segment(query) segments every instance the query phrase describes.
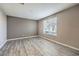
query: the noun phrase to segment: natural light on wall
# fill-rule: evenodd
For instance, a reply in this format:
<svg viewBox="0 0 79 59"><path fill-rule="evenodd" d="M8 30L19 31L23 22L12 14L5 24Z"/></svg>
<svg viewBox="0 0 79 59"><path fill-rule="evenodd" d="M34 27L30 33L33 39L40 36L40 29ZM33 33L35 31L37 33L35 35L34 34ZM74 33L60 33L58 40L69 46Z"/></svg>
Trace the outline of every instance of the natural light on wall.
<svg viewBox="0 0 79 59"><path fill-rule="evenodd" d="M57 36L57 17L53 17L49 19L43 21L43 33L46 34L50 35Z"/></svg>

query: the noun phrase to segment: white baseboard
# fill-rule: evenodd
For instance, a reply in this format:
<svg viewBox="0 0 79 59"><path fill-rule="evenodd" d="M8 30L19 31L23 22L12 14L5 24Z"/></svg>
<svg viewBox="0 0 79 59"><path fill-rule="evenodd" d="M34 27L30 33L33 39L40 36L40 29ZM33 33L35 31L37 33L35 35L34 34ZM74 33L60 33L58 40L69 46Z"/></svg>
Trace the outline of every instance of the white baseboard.
<svg viewBox="0 0 79 59"><path fill-rule="evenodd" d="M39 36L38 35L34 36L24 37L14 38L6 40L0 44L0 50L4 45L6 43L8 42L6 41L18 40L26 38L30 38L37 37Z"/></svg>
<svg viewBox="0 0 79 59"><path fill-rule="evenodd" d="M24 37L17 38L9 39L5 41L1 44L0 45L0 50L2 48L7 41L18 40L22 39L27 38L39 37L49 40L50 40L49 38L38 35L34 36ZM58 44L62 45L75 50L79 51L79 48L74 47L60 42L53 40L50 41L54 42Z"/></svg>
<svg viewBox="0 0 79 59"><path fill-rule="evenodd" d="M15 38L9 39L6 41L18 40L26 38L30 38L37 37L37 34L36 36L32 36L24 37Z"/></svg>
<svg viewBox="0 0 79 59"><path fill-rule="evenodd" d="M0 49L4 46L7 41L6 39L5 41L0 44Z"/></svg>
<svg viewBox="0 0 79 59"><path fill-rule="evenodd" d="M56 43L67 47L75 50L79 51L79 48L74 47L63 43L53 40L51 40L51 41ZM39 37L49 40L50 40L50 39L39 35Z"/></svg>

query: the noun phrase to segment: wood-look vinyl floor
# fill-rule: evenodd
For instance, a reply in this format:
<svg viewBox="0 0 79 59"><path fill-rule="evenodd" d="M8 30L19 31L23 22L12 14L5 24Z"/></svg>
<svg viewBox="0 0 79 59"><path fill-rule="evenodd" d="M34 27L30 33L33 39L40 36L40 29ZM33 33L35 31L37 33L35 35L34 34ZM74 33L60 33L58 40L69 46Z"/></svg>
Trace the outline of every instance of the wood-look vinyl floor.
<svg viewBox="0 0 79 59"><path fill-rule="evenodd" d="M30 38L30 39L16 40L7 42L1 50L0 48L0 56L79 56L79 54L66 47L56 44L44 39L40 38Z"/></svg>

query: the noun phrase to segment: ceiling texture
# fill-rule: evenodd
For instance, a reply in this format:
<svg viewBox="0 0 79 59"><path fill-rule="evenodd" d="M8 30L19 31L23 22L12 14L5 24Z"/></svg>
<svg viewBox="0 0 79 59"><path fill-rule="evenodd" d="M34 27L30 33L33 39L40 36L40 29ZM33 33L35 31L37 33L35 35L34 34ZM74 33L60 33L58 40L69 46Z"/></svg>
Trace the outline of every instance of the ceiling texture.
<svg viewBox="0 0 79 59"><path fill-rule="evenodd" d="M2 10L3 10L6 15L11 16L17 17L30 19L33 20L39 20L43 18L53 14L59 12L63 10L71 7L77 4L71 3L23 3L25 4L17 3L1 3L0 6Z"/></svg>

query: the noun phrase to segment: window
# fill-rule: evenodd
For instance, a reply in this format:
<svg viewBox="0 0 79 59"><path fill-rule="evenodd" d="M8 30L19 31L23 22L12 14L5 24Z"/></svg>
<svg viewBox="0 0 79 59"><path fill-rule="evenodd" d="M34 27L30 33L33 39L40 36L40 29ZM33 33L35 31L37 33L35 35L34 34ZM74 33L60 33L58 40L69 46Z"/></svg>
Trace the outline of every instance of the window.
<svg viewBox="0 0 79 59"><path fill-rule="evenodd" d="M56 36L57 34L57 17L54 17L43 21L43 30L44 34L47 34Z"/></svg>

